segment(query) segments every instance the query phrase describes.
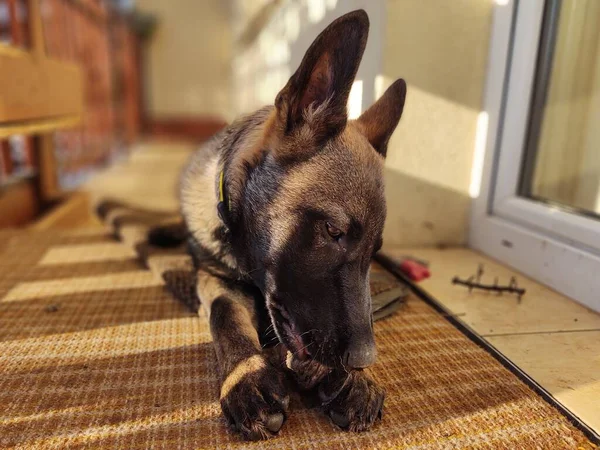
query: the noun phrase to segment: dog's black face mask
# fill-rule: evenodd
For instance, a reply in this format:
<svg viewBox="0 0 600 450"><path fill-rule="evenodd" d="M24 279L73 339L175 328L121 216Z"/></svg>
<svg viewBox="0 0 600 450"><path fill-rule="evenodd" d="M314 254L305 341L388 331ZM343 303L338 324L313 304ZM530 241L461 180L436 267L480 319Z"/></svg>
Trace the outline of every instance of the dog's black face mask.
<svg viewBox="0 0 600 450"><path fill-rule="evenodd" d="M275 328L280 338L292 353L299 359L310 358L330 367L364 368L375 362L376 353L372 325L371 302L369 282L369 269L371 257L381 243L380 226L366 227L352 221L349 227L341 227L323 212L312 210L302 210L299 214L300 220L293 235L281 249L274 270L274 291L268 296L268 305ZM384 212L383 205L377 205L375 214L382 218Z"/></svg>

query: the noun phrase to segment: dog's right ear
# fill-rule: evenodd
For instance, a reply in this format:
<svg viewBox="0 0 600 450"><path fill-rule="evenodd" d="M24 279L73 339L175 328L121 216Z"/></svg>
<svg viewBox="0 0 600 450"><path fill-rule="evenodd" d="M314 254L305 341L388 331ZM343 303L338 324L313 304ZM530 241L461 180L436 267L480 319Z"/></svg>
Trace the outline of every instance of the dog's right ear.
<svg viewBox="0 0 600 450"><path fill-rule="evenodd" d="M289 135L303 125L308 125L311 135L317 144L339 133L347 123L347 105L348 97L366 45L370 20L364 10L358 10L340 17L329 25L315 40L306 53L298 69L278 95L275 103L279 120L285 135Z"/></svg>
<svg viewBox="0 0 600 450"><path fill-rule="evenodd" d="M382 97L361 115L356 122L375 150L384 157L386 156L388 142L400 119L403 111L407 91L406 82L402 79L398 79L386 90Z"/></svg>

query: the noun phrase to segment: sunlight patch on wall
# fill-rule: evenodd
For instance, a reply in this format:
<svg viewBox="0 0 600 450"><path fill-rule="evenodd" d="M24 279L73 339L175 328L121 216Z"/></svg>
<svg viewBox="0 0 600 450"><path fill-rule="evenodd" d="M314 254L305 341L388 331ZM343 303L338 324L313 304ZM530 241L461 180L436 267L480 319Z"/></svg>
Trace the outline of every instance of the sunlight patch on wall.
<svg viewBox="0 0 600 450"><path fill-rule="evenodd" d="M475 144L474 154L471 175L469 194L471 198L475 198L479 197L482 178L483 167L486 145L488 127L489 117L487 112L480 112L477 119L477 124Z"/></svg>
<svg viewBox="0 0 600 450"><path fill-rule="evenodd" d="M348 102L348 118L352 120L357 118L361 115L362 111L363 85L363 80L355 80L353 84L349 95Z"/></svg>
<svg viewBox="0 0 600 450"><path fill-rule="evenodd" d="M332 10L333 10L336 8L338 1L339 0L325 0L326 5L327 9Z"/></svg>
<svg viewBox="0 0 600 450"><path fill-rule="evenodd" d="M268 39L261 39L260 52L268 67L279 66L285 64L290 60L291 56L288 42L268 35Z"/></svg>
<svg viewBox="0 0 600 450"><path fill-rule="evenodd" d="M294 4L290 4L290 5L285 12L284 17L285 29L284 31L286 39L290 42L294 42L297 40L300 33L300 16L299 9Z"/></svg>
<svg viewBox="0 0 600 450"><path fill-rule="evenodd" d="M379 74L380 75L376 75L374 82L374 100L377 101L384 93L387 88L391 84L389 78L383 75Z"/></svg>
<svg viewBox="0 0 600 450"><path fill-rule="evenodd" d="M320 22L324 17L326 13L326 9L325 0L307 0L308 14L308 18L310 23L314 24Z"/></svg>

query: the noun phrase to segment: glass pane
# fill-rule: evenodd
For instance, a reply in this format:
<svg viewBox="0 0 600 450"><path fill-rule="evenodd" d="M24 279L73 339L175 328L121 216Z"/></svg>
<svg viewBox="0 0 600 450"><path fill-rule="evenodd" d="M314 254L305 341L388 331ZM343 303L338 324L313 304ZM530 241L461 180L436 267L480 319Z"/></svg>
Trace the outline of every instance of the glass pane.
<svg viewBox="0 0 600 450"><path fill-rule="evenodd" d="M600 0L578 0L574 1L548 1L544 31L542 38L529 134L522 184L522 195L575 208L584 213L600 214Z"/></svg>

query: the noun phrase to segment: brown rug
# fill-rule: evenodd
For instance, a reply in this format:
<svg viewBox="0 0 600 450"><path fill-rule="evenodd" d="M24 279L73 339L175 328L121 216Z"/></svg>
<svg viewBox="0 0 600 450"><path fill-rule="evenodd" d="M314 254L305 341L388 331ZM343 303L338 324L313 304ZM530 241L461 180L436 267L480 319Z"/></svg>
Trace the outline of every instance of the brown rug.
<svg viewBox="0 0 600 450"><path fill-rule="evenodd" d="M399 311L375 324L380 359L370 372L387 391L384 419L372 431L359 434L341 432L317 409L307 409L295 398L290 417L277 438L257 443L244 443L228 431L219 409L217 373L207 325L168 293L157 273L141 267L131 246L116 242L110 235L97 230L66 234L42 232L3 235L0 274L0 448L274 448L283 449L392 448L589 449L595 447L556 410L417 297L410 297ZM154 260L156 268L168 262L165 256Z"/></svg>

